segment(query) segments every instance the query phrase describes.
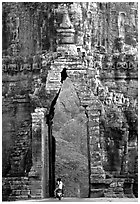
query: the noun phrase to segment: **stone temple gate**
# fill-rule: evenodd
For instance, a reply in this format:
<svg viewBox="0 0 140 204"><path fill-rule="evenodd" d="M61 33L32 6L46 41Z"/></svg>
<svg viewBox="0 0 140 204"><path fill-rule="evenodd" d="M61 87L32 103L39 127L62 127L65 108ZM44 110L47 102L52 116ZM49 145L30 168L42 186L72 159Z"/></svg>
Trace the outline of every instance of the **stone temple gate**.
<svg viewBox="0 0 140 204"><path fill-rule="evenodd" d="M86 66L79 60L75 60L74 57L78 55L76 47L74 43L74 30L67 13L64 13L63 21L58 31L62 37L61 38L62 41L60 46L57 47L58 53L62 53L62 56L55 59L50 68L47 79L46 83L46 87L47 95L49 99L49 103L47 108L36 108L34 113L32 113L32 142L33 140L32 147L33 165L30 172L30 175L35 174L40 175L42 171L42 184L43 188L42 190L43 196L46 194L49 187L49 195L53 196L55 182L54 165L53 155L55 150L54 151L53 138L52 133L53 119L55 112L55 106L60 93L67 82L68 86L72 84L79 99L80 110L86 115L87 119L87 125L86 129L87 133L87 144L88 170L89 188L90 192L86 196L94 194L99 190L97 189L93 190L92 183L100 179L102 180L105 179L105 173L103 169L100 148L99 118L101 106L97 96L95 96L94 91L94 87L91 89L89 84L86 82L90 83L89 79L90 77L88 71L92 75L92 70L88 70ZM41 126L41 137L38 144L33 142L37 140L36 139L36 131L37 125ZM36 100L36 94L31 95L32 100ZM41 150L37 155L36 152L38 148ZM46 182L46 178L48 178L48 182Z"/></svg>
<svg viewBox="0 0 140 204"><path fill-rule="evenodd" d="M24 67L19 68L13 63L9 69L7 64L3 62L3 68L4 72L3 79L4 86L3 109L3 126L5 138L3 142L4 149L3 150L5 157L3 179L3 200L27 199L53 197L54 193L56 177L62 177L65 184L65 195L75 197L134 197L134 192L137 184L133 177L128 177L126 173L127 169L128 157L127 141L124 140L122 144L117 143L115 155L113 159L114 164L112 169L108 171L107 156L107 151L105 147L105 140L101 123L101 119L103 115L102 98L106 90L101 81L101 70L100 66L104 53L97 54L98 58L95 64L91 53L86 57L86 52L83 48L82 36L79 37L78 48L75 43L75 29L71 22L67 10L64 11L62 22L57 30L59 37L56 53L54 53L48 67L48 59L45 54L42 54L41 63L41 68L36 57L31 68L28 63L24 63ZM127 105L127 99L121 93L115 102ZM127 127L124 127L124 134L127 139L128 135ZM116 158L118 153L125 151L124 156ZM119 83L124 83L122 76L117 78ZM25 90L20 91L20 86L24 86ZM108 104L113 99L108 97ZM114 80L106 76L106 80ZM30 87L33 82L34 90ZM12 73L8 70L14 70ZM9 134L11 135L10 141Z"/></svg>

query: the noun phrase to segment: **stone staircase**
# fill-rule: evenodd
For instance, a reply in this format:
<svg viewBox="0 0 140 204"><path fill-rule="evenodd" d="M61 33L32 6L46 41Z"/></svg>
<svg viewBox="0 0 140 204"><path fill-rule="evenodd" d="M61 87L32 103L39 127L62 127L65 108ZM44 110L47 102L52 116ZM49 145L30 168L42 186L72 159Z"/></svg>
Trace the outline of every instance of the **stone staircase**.
<svg viewBox="0 0 140 204"><path fill-rule="evenodd" d="M119 177L121 178L114 178L102 179L98 179L92 180L91 187L90 197L93 198L101 197L112 198L133 198L135 197L133 193L133 189L134 187L133 182L134 184L134 179L130 178L123 178Z"/></svg>
<svg viewBox="0 0 140 204"><path fill-rule="evenodd" d="M2 183L2 200L5 201L10 201L21 200L25 200L31 198L30 194L31 194L29 187L29 185L30 183L28 178L26 177L5 177L7 178L3 178Z"/></svg>
<svg viewBox="0 0 140 204"><path fill-rule="evenodd" d="M118 178L110 178L108 179L97 179L99 180L95 179L96 180L92 181L91 188L91 192L90 197L95 198L100 197L117 198L121 198L125 197L124 194L123 186L124 182L124 179Z"/></svg>

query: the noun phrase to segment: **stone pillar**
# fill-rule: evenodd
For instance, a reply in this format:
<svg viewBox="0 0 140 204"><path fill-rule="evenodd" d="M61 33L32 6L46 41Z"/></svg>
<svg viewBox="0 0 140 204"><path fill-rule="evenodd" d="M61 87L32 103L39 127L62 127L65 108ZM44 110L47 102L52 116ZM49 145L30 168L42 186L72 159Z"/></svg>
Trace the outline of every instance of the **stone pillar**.
<svg viewBox="0 0 140 204"><path fill-rule="evenodd" d="M126 178L124 182L123 188L124 190L124 195L129 198L134 198L135 197L133 193L133 189L134 179L132 178Z"/></svg>
<svg viewBox="0 0 140 204"><path fill-rule="evenodd" d="M120 11L118 18L118 24L119 34L119 38L120 38L124 39L125 37L125 13L121 12Z"/></svg>
<svg viewBox="0 0 140 204"><path fill-rule="evenodd" d="M49 159L48 157L49 165L49 195L50 197L54 197L55 183L55 161L53 159L53 154L55 154L55 150L53 148L53 143L52 128L53 121L52 120L54 116L54 112L53 111L47 116L48 132L48 147L49 145L48 155Z"/></svg>
<svg viewBox="0 0 140 204"><path fill-rule="evenodd" d="M48 125L46 124L46 120L43 115L41 123L42 137L42 176L43 192L43 198L49 197L49 154L48 139Z"/></svg>
<svg viewBox="0 0 140 204"><path fill-rule="evenodd" d="M44 117L46 110L45 108L36 108L34 113L32 113L32 159L33 165L30 172L29 171L29 175L31 182L31 198L43 198L48 196L47 192L48 184L48 175L47 166L48 158L46 157L48 148L47 141L47 128L45 122L45 117Z"/></svg>
<svg viewBox="0 0 140 204"><path fill-rule="evenodd" d="M106 147L104 134L104 130L103 126L100 126L100 142L101 152L102 160L103 168L105 164L106 166L107 162L107 152Z"/></svg>
<svg viewBox="0 0 140 204"><path fill-rule="evenodd" d="M26 157L27 152L30 152L31 132L31 122L30 107L30 103L28 99L24 96L16 96L11 98L7 98L3 99L3 152L3 167L4 174L3 176L14 176L18 177L23 176L28 172L30 168L30 164L27 162L31 159ZM4 170L5 169L7 165L9 165L8 169L10 169L7 171Z"/></svg>
<svg viewBox="0 0 140 204"><path fill-rule="evenodd" d="M113 48L114 42L115 37L117 36L118 38L118 32L117 19L118 15L117 17L117 11L115 9L115 4L113 7L113 3L109 3L111 4L110 7L110 16L111 14L110 23L110 32L111 30L110 34L111 32L110 39L109 38L110 45L109 52L111 52Z"/></svg>
<svg viewBox="0 0 140 204"><path fill-rule="evenodd" d="M78 31L77 36L76 43L78 47L82 48L82 47L84 43L83 40L84 42L84 32L80 31Z"/></svg>
<svg viewBox="0 0 140 204"><path fill-rule="evenodd" d="M124 149L122 158L121 173L122 174L127 174L128 172L128 139L129 131L126 129L124 136Z"/></svg>
<svg viewBox="0 0 140 204"><path fill-rule="evenodd" d="M128 138L129 132L126 128L124 135L124 149L122 158L121 173L123 175L127 175L128 173ZM134 197L133 192L133 187L134 179L130 178L126 178L124 182L124 187L123 185L124 191L124 193L126 197L132 198Z"/></svg>
<svg viewBox="0 0 140 204"><path fill-rule="evenodd" d="M88 124L89 138L89 142L90 160L90 197L99 197L103 196L103 189L99 187L102 179L102 182L105 178L105 173L103 169L102 162L101 154L100 149L100 141L99 122L99 112L97 108L96 110L94 106L87 108L88 114Z"/></svg>

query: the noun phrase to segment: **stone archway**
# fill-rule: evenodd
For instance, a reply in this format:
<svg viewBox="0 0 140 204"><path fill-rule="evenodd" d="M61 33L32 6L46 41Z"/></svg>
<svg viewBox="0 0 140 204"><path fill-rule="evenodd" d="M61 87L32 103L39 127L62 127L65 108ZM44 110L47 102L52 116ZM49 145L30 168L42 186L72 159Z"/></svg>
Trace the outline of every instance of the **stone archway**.
<svg viewBox="0 0 140 204"><path fill-rule="evenodd" d="M68 12L65 15L59 31L64 39L62 40L62 44L58 46L57 50L61 55L56 58L51 64L48 74L45 87L47 102L47 107L44 113L42 113L42 138L40 143L41 147L42 156L41 171L40 170L42 185L42 196L44 197L48 196L52 198L54 189L54 170L52 158L53 157L52 146L52 129L53 121L55 110L55 106L63 88L63 84L69 79L73 85L76 94L79 102L79 107L81 107L82 111L86 118L86 135L87 139L86 141L87 147L88 179L89 180L88 185L89 190L88 197L98 196L95 194L102 194L102 188L100 193L96 187L93 191L93 183L96 185L98 183L98 179L104 179L105 176L101 160L100 147L99 134L100 136L99 127L99 116L100 104L98 100L98 97L94 95L93 91L95 87L95 82L94 77L93 80L88 72L92 72L93 69L89 70L82 58L78 57L76 47L73 40L74 34L74 30L71 25L71 23L66 21L68 17ZM63 36L67 31L69 35ZM39 166L37 161L34 166ZM71 44L68 43L70 39ZM94 85L93 84L91 89L92 81Z"/></svg>
<svg viewBox="0 0 140 204"><path fill-rule="evenodd" d="M53 120L52 133L56 140L56 160L55 167L56 173L55 171L56 178L60 176L65 184L65 197L88 197L89 193L89 175L88 156L87 133L87 119L84 108L81 105L73 84L70 78L68 77L63 84L55 106L54 116Z"/></svg>
<svg viewBox="0 0 140 204"><path fill-rule="evenodd" d="M98 99L92 93L90 96L92 95L92 99L88 96L84 96L86 97L82 99L82 97L79 92L78 94L75 88L75 83L73 82L72 81L70 77L64 81L64 85L68 80L72 83L79 101L79 106L81 107L82 111L87 118L86 127L86 138L87 138L86 142L87 146L88 168L88 179L87 177L88 183L89 192L87 196L92 197L92 193L93 193L95 197L99 194L103 195L103 191L100 188L98 193L98 189L91 189L93 188L92 183L96 184L97 182L98 184L98 179L100 179L100 183L105 177L105 174L103 169L100 148L100 142L99 121L99 115L100 105ZM53 130L52 126L52 122L54 115L57 102L58 99L61 94L61 92L63 89L63 84L61 88L58 92L54 98L52 102L53 106L51 106L50 110L52 110L52 115L48 115L51 116L51 134L47 135L52 138L52 130ZM52 175L54 174L53 169L51 174L50 172L51 179L49 178L51 181L50 186L53 186L54 180L53 182L54 177ZM52 187L50 195L52 196L53 195L53 191L54 189ZM51 166L52 164L52 160L49 164ZM81 84L79 82L79 88ZM52 166L48 168L52 169ZM76 190L78 191L78 186ZM65 96L68 98L66 94ZM50 145L52 144L51 142Z"/></svg>

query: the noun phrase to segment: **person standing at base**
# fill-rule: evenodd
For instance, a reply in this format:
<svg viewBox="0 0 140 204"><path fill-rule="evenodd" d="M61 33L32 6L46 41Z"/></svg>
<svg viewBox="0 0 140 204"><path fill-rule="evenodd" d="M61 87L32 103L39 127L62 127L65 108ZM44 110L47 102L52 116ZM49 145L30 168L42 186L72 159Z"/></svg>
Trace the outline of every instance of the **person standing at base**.
<svg viewBox="0 0 140 204"><path fill-rule="evenodd" d="M61 178L59 178L57 179L56 188L54 192L54 196L56 197L56 193L58 189L62 190L62 196L64 196L64 185L62 181L61 182Z"/></svg>

